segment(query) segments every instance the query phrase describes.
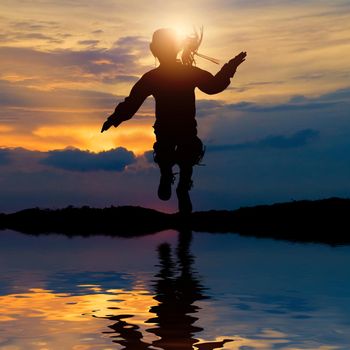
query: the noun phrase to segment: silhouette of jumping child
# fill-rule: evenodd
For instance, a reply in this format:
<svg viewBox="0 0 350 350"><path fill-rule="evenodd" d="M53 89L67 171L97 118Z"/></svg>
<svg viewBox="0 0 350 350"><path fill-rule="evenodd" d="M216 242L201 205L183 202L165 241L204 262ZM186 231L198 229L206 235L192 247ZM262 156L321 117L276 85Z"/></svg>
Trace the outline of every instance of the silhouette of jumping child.
<svg viewBox="0 0 350 350"><path fill-rule="evenodd" d="M158 197L165 201L171 198L171 187L174 182L173 167L176 163L179 167L179 181L176 191L178 199L179 213L192 213L192 205L189 193L192 186L192 178L193 166L200 162L204 154L204 148L202 142L197 135L197 124L195 118L195 88L197 87L206 94L216 94L221 92L229 86L230 80L234 75L238 66L245 60L246 52L242 52L225 64L215 76L208 72L193 65L194 61L194 53L215 62L215 59L198 54L197 50L202 38L197 35L181 41L174 30L167 28L163 28L154 32L150 46L151 53L159 60L159 66L144 74L136 83L131 90L130 95L122 102L117 105L114 112L103 125L101 132L108 130L112 126L117 127L124 121L131 119L149 95L153 95L156 103L154 131L156 138L154 145L154 160L159 166L161 176L158 191ZM176 58L181 50L182 52L181 60Z"/></svg>

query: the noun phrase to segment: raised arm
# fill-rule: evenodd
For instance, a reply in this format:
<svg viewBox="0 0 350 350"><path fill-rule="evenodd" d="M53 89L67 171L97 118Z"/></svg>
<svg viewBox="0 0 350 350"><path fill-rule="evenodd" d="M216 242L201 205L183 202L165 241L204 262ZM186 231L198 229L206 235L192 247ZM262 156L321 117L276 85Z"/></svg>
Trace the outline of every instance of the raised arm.
<svg viewBox="0 0 350 350"><path fill-rule="evenodd" d="M105 122L102 127L101 132L108 130L112 125L116 127L120 125L124 121L131 119L140 107L144 101L151 93L149 85L149 81L147 73L133 86L128 97L125 98L123 102L119 103L116 107L112 115L109 116Z"/></svg>
<svg viewBox="0 0 350 350"><path fill-rule="evenodd" d="M227 88L230 83L230 80L234 75L238 66L245 61L246 56L246 52L242 52L233 58L221 68L219 72L214 76L210 73L204 70L198 69L198 80L197 85L200 90L208 94L215 94L221 92Z"/></svg>

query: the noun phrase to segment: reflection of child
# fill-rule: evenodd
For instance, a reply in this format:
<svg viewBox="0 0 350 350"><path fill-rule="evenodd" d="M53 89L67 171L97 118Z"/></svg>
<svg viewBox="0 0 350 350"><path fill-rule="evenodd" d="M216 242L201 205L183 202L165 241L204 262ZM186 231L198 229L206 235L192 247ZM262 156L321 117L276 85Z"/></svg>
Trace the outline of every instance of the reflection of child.
<svg viewBox="0 0 350 350"><path fill-rule="evenodd" d="M154 125L154 130L156 137L156 141L154 145L154 160L159 165L161 176L158 191L159 199L168 200L171 196L171 186L173 182L173 175L172 168L177 163L180 169L180 179L176 190L180 213L191 213L192 207L189 192L192 185L192 169L201 159L204 153L202 142L197 136L197 124L195 118L195 96L194 89L197 87L202 91L208 94L216 94L227 88L237 68L245 59L246 53L242 52L225 64L215 76L208 72L192 65L192 60L182 56L183 63L177 59L177 55L183 48L174 31L170 29L159 29L154 33L150 47L152 53L160 62L160 66L143 75L132 89L129 96L122 102L118 104L114 112L103 125L101 132L109 129L112 125L116 127L124 121L131 119L148 96L153 95L156 102L156 121Z"/></svg>

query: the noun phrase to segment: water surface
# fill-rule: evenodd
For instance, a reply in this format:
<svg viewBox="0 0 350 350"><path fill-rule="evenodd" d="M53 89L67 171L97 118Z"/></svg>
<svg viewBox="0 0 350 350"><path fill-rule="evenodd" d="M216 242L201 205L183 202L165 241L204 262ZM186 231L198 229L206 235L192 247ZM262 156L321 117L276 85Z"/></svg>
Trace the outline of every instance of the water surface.
<svg viewBox="0 0 350 350"><path fill-rule="evenodd" d="M102 349L125 349L134 350L149 349L182 350L238 349L242 350L265 349L282 349L286 350L311 349L315 350L350 349L350 247L333 247L317 244L299 244L273 240L242 237L232 234L215 234L168 231L153 235L130 239L99 236L86 238L57 235L30 236L10 231L0 231L0 349L12 350L19 349L70 349L79 350Z"/></svg>

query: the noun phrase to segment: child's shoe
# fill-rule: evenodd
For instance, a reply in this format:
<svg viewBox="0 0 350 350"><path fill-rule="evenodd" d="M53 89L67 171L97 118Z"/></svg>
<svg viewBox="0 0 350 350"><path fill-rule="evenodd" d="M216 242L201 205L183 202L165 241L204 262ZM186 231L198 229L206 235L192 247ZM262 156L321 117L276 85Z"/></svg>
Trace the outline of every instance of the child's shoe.
<svg viewBox="0 0 350 350"><path fill-rule="evenodd" d="M163 174L161 175L158 189L158 196L160 200L166 201L170 199L172 191L171 192L171 187L174 182L175 178L173 174L171 173L167 174Z"/></svg>

